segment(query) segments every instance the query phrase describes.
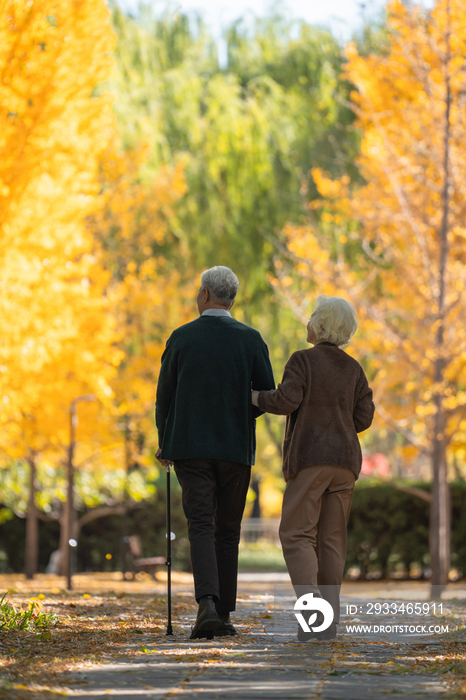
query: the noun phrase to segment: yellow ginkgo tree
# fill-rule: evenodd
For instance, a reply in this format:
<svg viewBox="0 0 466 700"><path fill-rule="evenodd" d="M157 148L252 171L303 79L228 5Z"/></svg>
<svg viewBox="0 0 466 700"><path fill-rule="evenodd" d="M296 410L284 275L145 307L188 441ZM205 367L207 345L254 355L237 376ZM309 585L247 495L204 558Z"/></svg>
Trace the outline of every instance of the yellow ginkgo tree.
<svg viewBox="0 0 466 700"><path fill-rule="evenodd" d="M0 0L0 336L0 405L1 445L3 458L27 458L31 468L31 489L27 533L27 575L32 575L36 567L37 535L34 486L34 463L43 453L55 453L62 461L69 438L70 403L80 395L91 394L108 406L112 395L110 384L122 355L116 346L115 324L106 290L109 277L96 256L95 243L85 220L101 206L98 170L102 155L114 136L111 96L99 93L98 86L110 76L114 39L105 0L34 0ZM80 430L83 437L96 431L92 420Z"/></svg>
<svg viewBox="0 0 466 700"><path fill-rule="evenodd" d="M433 594L438 595L448 580L450 561L450 513L448 479L448 458L454 450L464 450L466 439L466 278L465 250L466 234L466 4L460 0L438 0L430 10L396 0L387 5L388 23L387 46L380 53L360 57L354 45L347 46L346 76L356 87L351 98L363 139L358 163L365 185L352 184L347 175L336 181L317 169L312 173L322 199L310 204L320 222L298 227L289 225L284 233L286 256L294 262L291 268L281 258L273 282L290 300L299 315L317 287L319 292L341 294L355 303L361 320L358 355L368 356L380 416L401 431L409 443L430 457L432 465L432 487L430 541Z"/></svg>

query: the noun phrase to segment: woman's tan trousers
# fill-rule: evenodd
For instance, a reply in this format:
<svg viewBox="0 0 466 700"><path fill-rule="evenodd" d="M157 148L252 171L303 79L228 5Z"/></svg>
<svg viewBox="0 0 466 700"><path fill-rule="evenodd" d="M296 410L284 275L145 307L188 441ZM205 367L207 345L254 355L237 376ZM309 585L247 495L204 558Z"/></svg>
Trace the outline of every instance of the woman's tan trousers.
<svg viewBox="0 0 466 700"><path fill-rule="evenodd" d="M346 556L347 542L346 531L355 480L355 476L349 469L326 466L313 466L301 470L287 482L284 495L279 533L285 559L292 583L298 596L306 592L312 592L325 598L334 608L334 622L339 622L339 596Z"/></svg>

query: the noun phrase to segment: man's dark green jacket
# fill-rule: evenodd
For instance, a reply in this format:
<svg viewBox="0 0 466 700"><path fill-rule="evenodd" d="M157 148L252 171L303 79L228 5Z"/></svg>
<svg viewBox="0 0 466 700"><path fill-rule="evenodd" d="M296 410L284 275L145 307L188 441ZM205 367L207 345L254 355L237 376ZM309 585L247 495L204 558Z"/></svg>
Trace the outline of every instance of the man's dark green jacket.
<svg viewBox="0 0 466 700"><path fill-rule="evenodd" d="M246 464L254 464L255 448L255 417L263 413L251 404L251 389L268 390L275 388L274 380L267 347L258 331L227 316L215 316L205 315L175 330L169 338L163 355L156 396L156 421L162 458L171 460L200 458L226 460Z"/></svg>

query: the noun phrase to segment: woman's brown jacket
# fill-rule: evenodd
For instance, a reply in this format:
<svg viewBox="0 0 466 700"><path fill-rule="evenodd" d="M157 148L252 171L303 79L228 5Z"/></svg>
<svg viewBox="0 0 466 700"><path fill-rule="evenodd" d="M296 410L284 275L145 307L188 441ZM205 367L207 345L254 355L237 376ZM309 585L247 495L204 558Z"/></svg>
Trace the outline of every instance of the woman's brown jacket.
<svg viewBox="0 0 466 700"><path fill-rule="evenodd" d="M282 381L275 390L258 392L258 403L260 410L271 413L287 415L285 435L283 446L283 473L286 481L302 469L314 466L336 466L350 469L357 479L361 470L362 454L357 434L371 426L375 409L370 388L363 369L358 362L341 349L331 343L323 342L313 347L293 353L285 367Z"/></svg>

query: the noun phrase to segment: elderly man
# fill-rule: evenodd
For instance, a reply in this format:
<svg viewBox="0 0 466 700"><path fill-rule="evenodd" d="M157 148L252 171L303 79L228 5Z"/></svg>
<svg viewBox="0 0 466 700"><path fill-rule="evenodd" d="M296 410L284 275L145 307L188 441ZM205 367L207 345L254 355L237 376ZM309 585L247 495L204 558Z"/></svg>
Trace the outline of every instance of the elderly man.
<svg viewBox="0 0 466 700"><path fill-rule="evenodd" d="M199 318L175 330L169 338L163 355L156 396L156 421L159 438L159 449L156 456L164 466L172 461L181 486L183 507L187 520L198 613L190 638L235 635L236 631L230 619L230 612L235 610L240 529L255 451L255 420L262 412L250 404L251 389L269 390L275 387L267 346L257 331L235 320L230 313L238 288L238 278L228 267L217 266L203 272L197 299Z"/></svg>

